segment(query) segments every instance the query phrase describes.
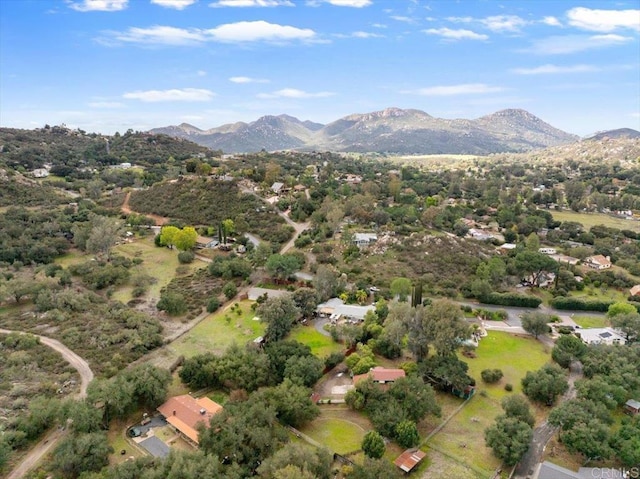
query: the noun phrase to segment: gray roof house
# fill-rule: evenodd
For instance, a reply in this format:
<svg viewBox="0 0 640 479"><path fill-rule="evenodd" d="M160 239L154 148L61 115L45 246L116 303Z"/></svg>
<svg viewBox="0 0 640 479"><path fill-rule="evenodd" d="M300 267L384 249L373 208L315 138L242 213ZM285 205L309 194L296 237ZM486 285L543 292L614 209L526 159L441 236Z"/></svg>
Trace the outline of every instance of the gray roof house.
<svg viewBox="0 0 640 479"><path fill-rule="evenodd" d="M624 473L618 469L608 468L594 468L582 467L576 472L557 465L547 461L539 464L537 471L533 474L532 479L589 479L600 478L625 479Z"/></svg>

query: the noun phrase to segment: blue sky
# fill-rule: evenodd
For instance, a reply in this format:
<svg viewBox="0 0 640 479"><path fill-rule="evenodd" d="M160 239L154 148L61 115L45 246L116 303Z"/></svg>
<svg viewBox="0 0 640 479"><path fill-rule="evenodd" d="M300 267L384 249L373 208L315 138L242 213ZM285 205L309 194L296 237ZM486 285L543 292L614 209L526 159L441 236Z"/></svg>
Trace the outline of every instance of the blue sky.
<svg viewBox="0 0 640 479"><path fill-rule="evenodd" d="M524 108L557 128L582 135L601 130L624 127L640 129L640 1L500 0L51 0L1 0L0 5L0 126L31 128L64 123L84 130L108 133L138 130L186 122L204 129L238 121L252 121L265 114L289 114L301 119L326 123L352 113L364 113L389 107L416 108L440 118L474 118L506 108Z"/></svg>

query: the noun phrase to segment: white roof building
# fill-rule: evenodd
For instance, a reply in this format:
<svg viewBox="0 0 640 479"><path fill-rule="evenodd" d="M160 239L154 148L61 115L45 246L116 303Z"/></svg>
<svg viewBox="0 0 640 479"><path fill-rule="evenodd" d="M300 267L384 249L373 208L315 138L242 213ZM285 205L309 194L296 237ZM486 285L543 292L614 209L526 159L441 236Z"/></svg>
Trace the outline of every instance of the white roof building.
<svg viewBox="0 0 640 479"><path fill-rule="evenodd" d="M615 344L620 344L624 345L626 343L626 339L617 331L611 328L587 328L579 330L580 336L583 341L588 344L606 344L610 345Z"/></svg>

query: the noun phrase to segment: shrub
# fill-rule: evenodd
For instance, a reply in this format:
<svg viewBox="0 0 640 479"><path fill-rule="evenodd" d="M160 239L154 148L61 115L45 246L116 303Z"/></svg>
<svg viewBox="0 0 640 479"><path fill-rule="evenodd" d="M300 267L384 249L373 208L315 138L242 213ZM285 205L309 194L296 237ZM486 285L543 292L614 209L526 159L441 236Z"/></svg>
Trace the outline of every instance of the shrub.
<svg viewBox="0 0 640 479"><path fill-rule="evenodd" d="M223 293L229 300L236 296L237 294L237 289L236 285L232 282L228 282L224 285L223 289Z"/></svg>
<svg viewBox="0 0 640 479"><path fill-rule="evenodd" d="M503 376L503 372L499 369L486 369L481 372L482 379L485 383L492 384L498 382Z"/></svg>
<svg viewBox="0 0 640 479"><path fill-rule="evenodd" d="M594 311L607 312L609 306L614 303L610 301L592 300L584 300L572 297L556 297L550 301L550 305L556 309L565 310L577 310Z"/></svg>
<svg viewBox="0 0 640 479"><path fill-rule="evenodd" d="M178 261L182 264L186 264L191 263L193 262L195 258L195 254L191 251L181 251L178 255Z"/></svg>
<svg viewBox="0 0 640 479"><path fill-rule="evenodd" d="M493 304L507 306L527 307L536 308L541 304L542 300L534 296L524 295L516 293L491 293L481 298L479 298L482 303L487 304Z"/></svg>
<svg viewBox="0 0 640 479"><path fill-rule="evenodd" d="M207 312L212 313L219 309L220 305L220 300L216 297L211 297L208 301L206 309L207 309Z"/></svg>
<svg viewBox="0 0 640 479"><path fill-rule="evenodd" d="M345 356L343 352L333 352L323 360L326 368L331 369L332 369L344 360Z"/></svg>
<svg viewBox="0 0 640 479"><path fill-rule="evenodd" d="M169 315L181 315L187 311L187 307L185 299L183 295L179 293L164 291L166 292L161 293L161 298L157 304L157 309L166 311Z"/></svg>
<svg viewBox="0 0 640 479"><path fill-rule="evenodd" d="M504 387L505 391L509 392L513 391L513 385L509 383L506 383Z"/></svg>

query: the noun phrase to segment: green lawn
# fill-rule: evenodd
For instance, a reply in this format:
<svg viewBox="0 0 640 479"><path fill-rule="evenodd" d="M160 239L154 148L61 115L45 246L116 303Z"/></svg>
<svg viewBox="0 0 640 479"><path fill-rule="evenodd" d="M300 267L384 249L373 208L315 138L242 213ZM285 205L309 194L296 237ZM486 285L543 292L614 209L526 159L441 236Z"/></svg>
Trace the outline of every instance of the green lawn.
<svg viewBox="0 0 640 479"><path fill-rule="evenodd" d="M618 301L626 302L628 292L622 292L612 288L604 287L606 288L601 287L587 286L581 291L571 291L570 296L586 300L599 300L619 302Z"/></svg>
<svg viewBox="0 0 640 479"><path fill-rule="evenodd" d="M321 415L320 417L308 424L301 431L320 443L325 445L333 452L344 454L355 451L360 449L362 440L366 432L360 425L337 417L328 417Z"/></svg>
<svg viewBox="0 0 640 479"><path fill-rule="evenodd" d="M74 249L65 254L60 256L55 259L55 262L64 268L68 268L69 266L81 263L88 260L90 256L78 250Z"/></svg>
<svg viewBox="0 0 640 479"><path fill-rule="evenodd" d="M208 316L186 334L167 346L168 350L176 356L182 355L189 357L206 352L223 353L233 342L242 345L264 334L266 327L264 323L254 320L255 313L251 308L252 301L245 300L240 302L241 314L231 311L231 305Z"/></svg>
<svg viewBox="0 0 640 479"><path fill-rule="evenodd" d="M343 345L334 341L330 336L323 335L316 330L313 325L298 325L290 334L289 339L292 339L309 346L313 354L322 359L328 356L332 353L342 351L345 349Z"/></svg>
<svg viewBox="0 0 640 479"><path fill-rule="evenodd" d="M494 422L494 418L502 412L499 402L494 399L476 394L458 414L437 434L429 441L428 446L436 448L446 454L454 457L459 461L478 472L482 472L484 477L490 477L493 471L500 465L500 461L493 456L491 449L486 447L484 443L484 430Z"/></svg>
<svg viewBox="0 0 640 479"><path fill-rule="evenodd" d="M602 328L610 326L609 320L604 316L573 316L572 318L574 322L583 328Z"/></svg>
<svg viewBox="0 0 640 479"><path fill-rule="evenodd" d="M566 210L559 211L549 210L555 220L560 221L569 221L581 223L584 227L588 229L593 226L598 225L603 225L609 227L640 232L640 221L627 220L611 216L601 213L582 213Z"/></svg>
<svg viewBox="0 0 640 479"><path fill-rule="evenodd" d="M159 298L161 289L169 283L176 275L176 269L180 264L177 258L177 251L155 246L153 237L146 237L148 238L139 239L132 243L125 243L114 247L113 251L131 259L136 258L142 259L143 263L138 267L133 267L131 271L133 277L138 270L154 278L155 283L150 286L145 296L148 298ZM126 303L128 301L132 299L131 293L133 289L133 285L118 288L112 298ZM186 270L191 272L206 265L205 263L197 259L192 263L186 266Z"/></svg>
<svg viewBox="0 0 640 479"><path fill-rule="evenodd" d="M512 384L514 393L521 392L520 380L525 376L527 371L533 371L538 369L550 360L550 353L541 342L527 336L520 337L505 332L489 331L488 336L482 338L476 351L477 358L460 357L469 364L469 374L476 379L478 392L482 390L486 391L490 398L499 400L508 393L504 390L504 385L508 383ZM483 369L502 369L504 376L501 381L493 385L483 383L480 374Z"/></svg>

